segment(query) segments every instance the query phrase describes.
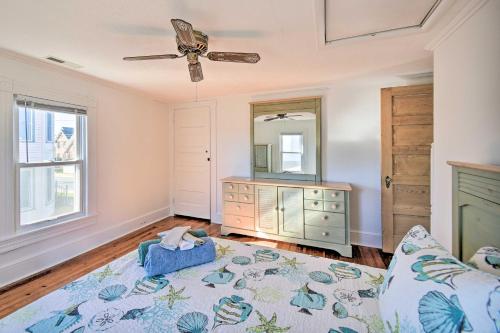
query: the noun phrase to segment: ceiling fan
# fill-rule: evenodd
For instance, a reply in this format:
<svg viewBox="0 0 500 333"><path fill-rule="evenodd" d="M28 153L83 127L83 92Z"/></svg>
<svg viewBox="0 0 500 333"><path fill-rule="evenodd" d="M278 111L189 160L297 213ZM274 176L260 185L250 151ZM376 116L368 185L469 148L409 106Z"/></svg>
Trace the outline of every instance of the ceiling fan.
<svg viewBox="0 0 500 333"><path fill-rule="evenodd" d="M282 113L280 114L276 114L276 116L267 117L264 121L271 121L279 119L284 119L295 120L294 117L301 117L303 116L299 114L295 115L289 115L288 117L287 113Z"/></svg>
<svg viewBox="0 0 500 333"><path fill-rule="evenodd" d="M259 54L255 53L223 52L209 52L205 55L208 49L208 36L200 31L194 30L191 24L181 19L172 19L171 22L176 32L176 40L179 51L182 55L172 54L149 55L143 56L124 57L123 60L129 61L167 59L174 59L186 56L188 61L188 65L191 81L196 82L203 80L203 74L201 64L198 57L204 57L210 60L215 61L246 63L257 63L260 59Z"/></svg>

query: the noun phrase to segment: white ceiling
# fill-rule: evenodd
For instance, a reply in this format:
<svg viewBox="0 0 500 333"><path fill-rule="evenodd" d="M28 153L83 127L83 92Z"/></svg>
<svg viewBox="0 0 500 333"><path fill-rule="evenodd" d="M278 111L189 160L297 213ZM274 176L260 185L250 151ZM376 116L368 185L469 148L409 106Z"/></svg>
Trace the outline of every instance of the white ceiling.
<svg viewBox="0 0 500 333"><path fill-rule="evenodd" d="M333 47L321 44L321 16L325 14L318 11L324 0L212 0L208 1L190 0L73 0L69 1L53 0L34 1L30 0L0 0L0 47L37 58L44 58L50 55L84 66L78 71L137 89L165 101L177 101L194 99L195 84L190 82L186 59L127 62L121 60L123 56L171 53L176 51L174 31L170 23L170 18L181 18L192 23L195 28L209 34L209 50L216 51L259 52L262 60L257 64L247 64L212 62L207 59L201 59L205 78L198 86L199 98L241 93L294 88L328 82L347 77L386 73L405 74L432 70L431 54L423 48L436 31L436 26L423 33L371 40ZM458 3L465 0L451 0ZM445 15L442 21L450 18Z"/></svg>

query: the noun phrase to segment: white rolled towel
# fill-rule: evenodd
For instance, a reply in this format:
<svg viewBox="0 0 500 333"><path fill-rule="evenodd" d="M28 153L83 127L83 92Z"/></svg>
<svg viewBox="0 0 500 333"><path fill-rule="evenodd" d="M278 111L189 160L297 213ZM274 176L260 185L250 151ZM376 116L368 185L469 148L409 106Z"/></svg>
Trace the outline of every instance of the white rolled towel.
<svg viewBox="0 0 500 333"><path fill-rule="evenodd" d="M158 244L162 247L169 250L175 250L179 247L183 237L186 233L191 227L189 226L185 226L187 227L176 227L163 234L162 237L161 242Z"/></svg>

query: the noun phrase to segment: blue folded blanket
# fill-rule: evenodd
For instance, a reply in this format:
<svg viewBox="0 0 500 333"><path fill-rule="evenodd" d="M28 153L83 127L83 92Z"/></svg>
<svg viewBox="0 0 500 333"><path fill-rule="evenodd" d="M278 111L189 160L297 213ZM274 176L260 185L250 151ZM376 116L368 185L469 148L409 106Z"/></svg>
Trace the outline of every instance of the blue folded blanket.
<svg viewBox="0 0 500 333"><path fill-rule="evenodd" d="M211 238L207 237L201 237L205 241L203 245L197 246L190 250L185 250L183 251L179 249L173 251L162 248L159 244L154 244L150 245L144 264L144 267L148 276L151 276L170 273L181 269L206 263L210 262L215 260L216 254L215 245Z"/></svg>

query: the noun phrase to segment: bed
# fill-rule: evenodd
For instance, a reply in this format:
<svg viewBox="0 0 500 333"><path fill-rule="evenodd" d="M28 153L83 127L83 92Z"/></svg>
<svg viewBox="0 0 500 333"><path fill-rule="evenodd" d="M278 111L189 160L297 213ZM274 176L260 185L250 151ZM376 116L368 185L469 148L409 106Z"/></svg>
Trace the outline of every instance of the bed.
<svg viewBox="0 0 500 333"><path fill-rule="evenodd" d="M182 270L174 273L147 278L143 268L138 265L136 250L84 276L24 307L0 320L0 332L119 332L297 332L383 332L383 324L380 318L377 299L385 270L287 251L242 243L225 239L213 238L217 248L217 258L215 262Z"/></svg>

